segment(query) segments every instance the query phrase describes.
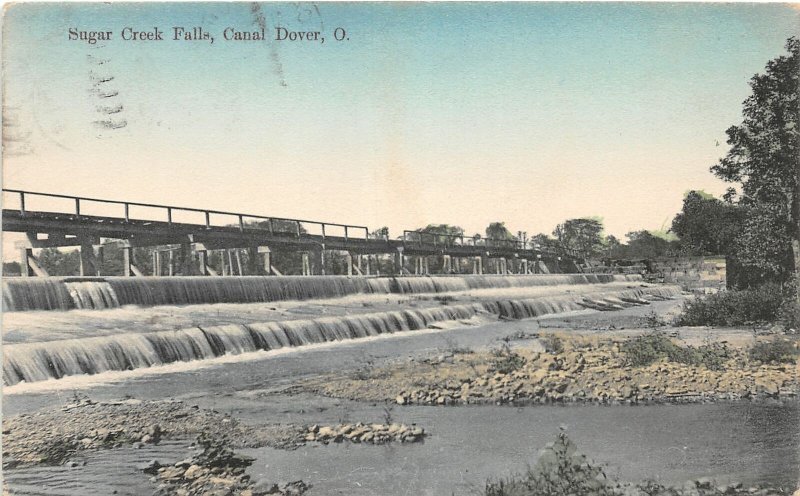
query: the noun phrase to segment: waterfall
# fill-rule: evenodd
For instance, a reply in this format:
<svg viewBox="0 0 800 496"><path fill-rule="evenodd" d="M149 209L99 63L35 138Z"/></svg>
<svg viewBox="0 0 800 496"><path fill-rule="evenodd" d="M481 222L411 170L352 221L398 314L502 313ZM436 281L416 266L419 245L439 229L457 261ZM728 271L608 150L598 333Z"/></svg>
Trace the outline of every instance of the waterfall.
<svg viewBox="0 0 800 496"><path fill-rule="evenodd" d="M68 310L76 307L63 280L52 278L8 278L3 279L3 311L52 310Z"/></svg>
<svg viewBox="0 0 800 496"><path fill-rule="evenodd" d="M108 282L100 281L85 281L81 282L65 282L66 287L75 307L79 309L95 309L114 308L120 306L119 301L113 288Z"/></svg>
<svg viewBox="0 0 800 496"><path fill-rule="evenodd" d="M516 300L495 300L459 305L452 305L300 320L195 327L181 330L140 333L134 332L105 336L8 345L4 346L3 378L5 385L61 378L65 376L129 370L182 361L202 360L229 354L234 355L256 351L302 346L310 344L362 338L395 332L425 329L438 322L465 320L482 313L510 319L523 319L584 308L584 296L579 294ZM599 297L628 304L646 304L647 300L671 298L679 294L679 288L667 286L621 290L604 293Z"/></svg>
<svg viewBox="0 0 800 496"><path fill-rule="evenodd" d="M387 277L322 276L166 277L112 277L77 280L70 278L32 278L4 279L3 284L3 310L8 311L94 309L110 308L126 305L148 306L229 303L249 303L341 297L354 294L387 293L411 294L451 292L475 289L545 286L565 284L595 284L619 281L641 281L640 276L597 274L539 275L500 276L494 275Z"/></svg>

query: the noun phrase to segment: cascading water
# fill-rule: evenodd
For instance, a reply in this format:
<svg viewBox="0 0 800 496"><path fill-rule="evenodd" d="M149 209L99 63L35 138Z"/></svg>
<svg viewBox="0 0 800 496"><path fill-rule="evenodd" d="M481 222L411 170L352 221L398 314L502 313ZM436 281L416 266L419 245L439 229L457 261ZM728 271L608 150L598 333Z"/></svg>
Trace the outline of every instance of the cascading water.
<svg viewBox="0 0 800 496"><path fill-rule="evenodd" d="M201 360L229 354L237 354L373 336L389 333L425 329L435 323L468 319L483 312L502 318L521 319L580 309L586 306L585 297L579 294L566 294L561 296L515 300L484 301L474 303L300 320L196 327L187 329L141 333L134 332L97 337L5 345L4 350L3 377L6 385L60 378L65 376L129 370L182 361ZM679 288L667 286L619 290L603 296L628 305L643 304L648 299L671 298L679 294Z"/></svg>
<svg viewBox="0 0 800 496"><path fill-rule="evenodd" d="M406 294L437 293L475 289L547 286L569 284L597 284L618 281L641 281L639 276L595 274L541 275L510 276L430 276L390 278L334 276L294 276L282 277L256 276L234 277L111 277L77 281L69 278L36 279L32 278L7 279L3 281L3 311L91 309L113 308L124 305L152 306L163 305L184 305L226 303L249 303L341 297L356 294L384 294L397 293Z"/></svg>
<svg viewBox="0 0 800 496"><path fill-rule="evenodd" d="M121 306L113 288L108 282L100 281L83 282L66 282L65 284L74 304L75 308L82 309L96 309L115 308Z"/></svg>

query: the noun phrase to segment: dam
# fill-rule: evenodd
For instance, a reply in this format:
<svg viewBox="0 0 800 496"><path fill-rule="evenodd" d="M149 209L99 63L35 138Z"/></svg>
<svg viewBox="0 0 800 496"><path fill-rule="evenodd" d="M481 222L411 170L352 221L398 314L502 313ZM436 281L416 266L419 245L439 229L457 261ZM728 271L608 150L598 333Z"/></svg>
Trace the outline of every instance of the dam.
<svg viewBox="0 0 800 496"><path fill-rule="evenodd" d="M3 281L4 329L4 382L7 386L70 376L137 369L217 357L418 330L479 318L517 320L586 309L611 310L676 297L680 291L676 287L643 285L637 276L592 275L561 275L412 277L394 278L364 277L293 277L99 278L91 280L64 278L25 278ZM324 303L327 312L311 317L290 311L301 303ZM172 320L171 328L166 329L162 319ZM278 310L276 303L287 305Z"/></svg>

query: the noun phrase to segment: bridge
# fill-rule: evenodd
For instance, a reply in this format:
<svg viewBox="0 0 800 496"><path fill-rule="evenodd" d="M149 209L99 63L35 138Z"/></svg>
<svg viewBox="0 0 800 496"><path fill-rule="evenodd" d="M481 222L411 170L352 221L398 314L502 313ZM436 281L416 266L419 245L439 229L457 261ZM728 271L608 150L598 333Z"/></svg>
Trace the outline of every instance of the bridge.
<svg viewBox="0 0 800 496"><path fill-rule="evenodd" d="M104 241L113 240L121 244L124 276L145 275L136 265L134 247L153 247L152 275L219 275L209 264L209 252L221 251L224 275L281 275L272 262L273 251L278 250L302 253L302 273L326 275L326 254L340 253L345 261L343 272L348 275L358 274L369 275L371 271L371 257L390 257L394 274L429 274L429 257L438 257L440 273L475 273L524 274L546 272L578 272L577 254L563 251L544 250L517 240L481 239L408 230L401 237L375 236L364 226L174 206L46 193L3 188L2 231L26 234L26 240L18 243L21 254L22 276L48 276L32 251L38 248L76 246L80 248L80 271L82 276L101 276ZM239 255L243 249L248 252L247 263L243 266Z"/></svg>

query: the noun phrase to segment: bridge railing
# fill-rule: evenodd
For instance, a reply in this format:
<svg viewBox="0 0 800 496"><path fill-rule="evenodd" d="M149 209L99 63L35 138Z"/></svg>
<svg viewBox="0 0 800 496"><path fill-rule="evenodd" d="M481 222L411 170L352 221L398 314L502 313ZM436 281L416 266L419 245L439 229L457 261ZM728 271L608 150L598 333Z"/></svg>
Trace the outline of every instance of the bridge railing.
<svg viewBox="0 0 800 496"><path fill-rule="evenodd" d="M116 207L111 211L104 209L102 216L116 218L128 223L139 221L150 221L165 222L170 225L180 223L203 226L207 229L218 227L237 227L241 231L268 231L271 235L301 237L306 236L335 237L356 241L369 239L369 229L365 226L287 218L262 216L250 214L186 207L102 199L49 193L45 193L3 188L3 208L8 209L11 203L9 195L17 197L18 210L22 217L36 212L57 213L78 216L91 216L98 210L97 205ZM44 210L37 208L31 208L31 199L41 199L68 200L69 207L59 207L53 210L51 205ZM134 208L154 212L156 217L136 215L132 212ZM185 222L186 214L194 214L192 222ZM217 221L221 217L228 218L227 222L220 225Z"/></svg>

